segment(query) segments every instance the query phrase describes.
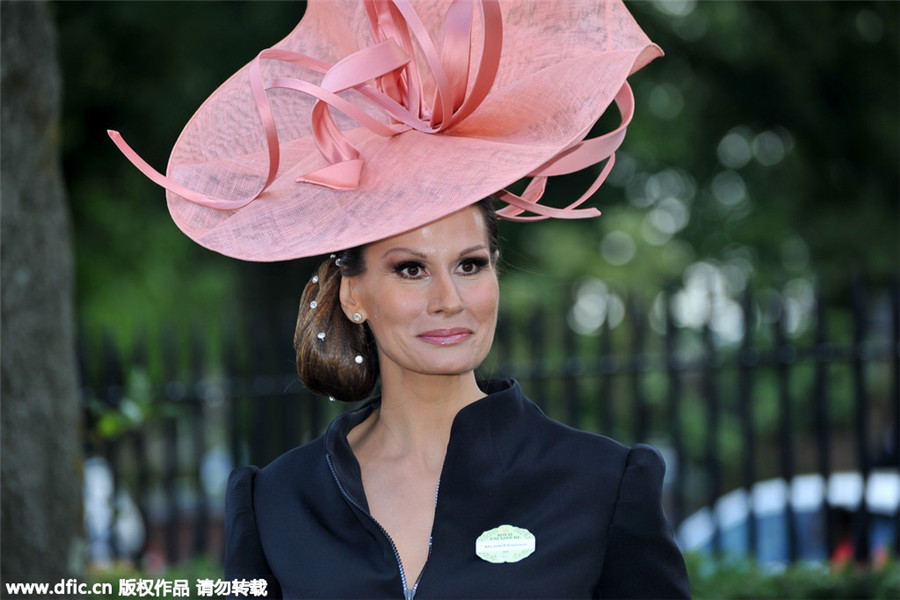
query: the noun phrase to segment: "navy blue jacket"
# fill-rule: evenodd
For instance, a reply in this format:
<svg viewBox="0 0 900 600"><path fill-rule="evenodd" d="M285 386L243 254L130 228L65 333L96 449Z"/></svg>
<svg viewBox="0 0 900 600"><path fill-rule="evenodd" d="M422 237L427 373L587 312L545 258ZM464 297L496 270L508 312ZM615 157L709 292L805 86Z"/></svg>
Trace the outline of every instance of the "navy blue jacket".
<svg viewBox="0 0 900 600"><path fill-rule="evenodd" d="M406 581L391 539L369 513L358 464L347 441L346 433L370 414L378 401L336 418L322 438L288 452L263 469L239 467L230 476L226 504L226 547L225 574L227 579L267 578L270 598L404 598L407 587L417 600L432 598L680 598L689 596L686 568L660 504L664 465L658 451L641 444L630 449L605 437L578 431L553 421L523 395L517 383L507 380L487 383L488 396L463 408L454 419L439 486L429 556L418 582ZM518 562L494 564L476 556L475 541L482 533L506 524L529 530L535 537L535 552Z"/></svg>

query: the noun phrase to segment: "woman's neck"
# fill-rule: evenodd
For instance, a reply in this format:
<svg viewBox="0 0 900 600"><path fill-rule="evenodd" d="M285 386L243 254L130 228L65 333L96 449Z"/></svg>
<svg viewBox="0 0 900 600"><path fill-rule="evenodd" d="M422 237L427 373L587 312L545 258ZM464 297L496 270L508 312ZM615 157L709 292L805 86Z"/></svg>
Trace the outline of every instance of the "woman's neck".
<svg viewBox="0 0 900 600"><path fill-rule="evenodd" d="M348 440L355 451L365 447L367 452L374 452L385 458L414 460L424 467L440 469L449 439L452 422L459 410L484 396L476 382L474 372L451 376L437 376L405 373L401 376L382 372L382 399L380 408L368 419L349 433Z"/></svg>

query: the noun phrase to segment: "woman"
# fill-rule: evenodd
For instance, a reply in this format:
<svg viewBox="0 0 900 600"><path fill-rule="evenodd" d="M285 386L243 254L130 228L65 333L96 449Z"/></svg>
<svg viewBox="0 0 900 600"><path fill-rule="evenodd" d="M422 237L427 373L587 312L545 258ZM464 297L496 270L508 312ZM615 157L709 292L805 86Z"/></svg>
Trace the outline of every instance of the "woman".
<svg viewBox="0 0 900 600"><path fill-rule="evenodd" d="M646 446L627 448L603 437L572 430L545 417L512 380L476 383L474 371L489 351L496 321L498 300L496 223L489 204L483 201L416 230L345 252L324 262L304 292L295 339L301 376L310 388L339 398L371 389L376 368L381 374L381 397L333 422L324 437L284 455L261 471L251 467L236 469L229 482L226 569L228 579L266 579L275 596L316 598L401 597L493 598L684 597L688 594L683 564L659 505L664 467L658 453Z"/></svg>
<svg viewBox="0 0 900 600"><path fill-rule="evenodd" d="M626 447L601 436L576 431L546 418L513 381L476 382L474 371L490 350L497 316L497 218L596 217L597 210L578 208L604 180L635 104L624 78L660 54L618 1L516 2L421 2L373 0L311 4L296 31L231 78L199 110L174 147L167 178L150 169L113 131L113 140L142 171L168 189L171 214L186 233L205 246L245 260L276 260L333 252L304 289L295 336L299 374L308 388L342 401L362 400L380 383L380 396L335 420L321 438L285 454L265 468L240 467L231 474L226 505L226 577L230 580L266 580L269 598L504 598L687 597L685 567L661 508L663 461L647 446ZM560 210L539 203L547 176L583 169L608 158L596 182L581 198ZM614 99L622 114L622 126L609 134L585 141L592 124ZM520 197L502 189L525 175L535 178ZM321 72L316 84L297 76L298 68ZM489 194L509 205L495 214ZM332 114L328 105L351 117L359 126Z"/></svg>

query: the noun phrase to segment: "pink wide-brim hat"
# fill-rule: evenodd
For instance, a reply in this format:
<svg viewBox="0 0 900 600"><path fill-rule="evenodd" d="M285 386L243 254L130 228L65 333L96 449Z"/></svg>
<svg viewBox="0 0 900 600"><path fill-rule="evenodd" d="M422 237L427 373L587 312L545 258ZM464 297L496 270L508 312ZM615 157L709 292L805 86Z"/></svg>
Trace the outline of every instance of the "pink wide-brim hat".
<svg viewBox="0 0 900 600"><path fill-rule="evenodd" d="M596 209L580 207L606 178L635 106L626 78L662 53L643 33L620 0L469 0L413 2L406 0L310 0L303 18L291 34L233 75L205 101L183 130L173 149L165 177L151 168L112 130L109 135L135 165L167 190L168 208L178 227L198 244L228 256L251 261L276 261L328 253L376 241L420 227L492 195L509 204L497 213L506 219L580 218L600 215ZM607 161L589 190L560 209L539 203L547 177L590 168ZM614 100L623 118L620 126L602 137L585 140L592 127ZM504 188L528 176L534 178L518 197Z"/></svg>

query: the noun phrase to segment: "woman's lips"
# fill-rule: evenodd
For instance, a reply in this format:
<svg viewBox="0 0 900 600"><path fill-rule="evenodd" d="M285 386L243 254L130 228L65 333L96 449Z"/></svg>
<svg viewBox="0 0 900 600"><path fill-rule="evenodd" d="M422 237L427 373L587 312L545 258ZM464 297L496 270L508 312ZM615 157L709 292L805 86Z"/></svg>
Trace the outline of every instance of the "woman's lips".
<svg viewBox="0 0 900 600"><path fill-rule="evenodd" d="M454 328L450 329L439 329L426 332L418 335L418 338L426 342L439 345L449 345L461 342L472 335L472 331L465 328Z"/></svg>

